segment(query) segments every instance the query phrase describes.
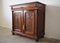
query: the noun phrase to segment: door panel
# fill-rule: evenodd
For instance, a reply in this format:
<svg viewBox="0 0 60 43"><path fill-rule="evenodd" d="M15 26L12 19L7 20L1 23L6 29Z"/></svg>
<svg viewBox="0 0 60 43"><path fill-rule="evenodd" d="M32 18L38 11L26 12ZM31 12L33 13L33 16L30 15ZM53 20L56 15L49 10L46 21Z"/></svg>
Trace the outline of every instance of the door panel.
<svg viewBox="0 0 60 43"><path fill-rule="evenodd" d="M13 20L14 20L13 24L14 26L14 30L18 31L22 31L22 27L23 21L23 12L21 11L14 11L14 16L13 14L14 18Z"/></svg>
<svg viewBox="0 0 60 43"><path fill-rule="evenodd" d="M25 26L26 25L25 33L28 35L34 35L34 11L32 10L28 10L30 11L25 11L25 21L26 19L25 24L26 22Z"/></svg>

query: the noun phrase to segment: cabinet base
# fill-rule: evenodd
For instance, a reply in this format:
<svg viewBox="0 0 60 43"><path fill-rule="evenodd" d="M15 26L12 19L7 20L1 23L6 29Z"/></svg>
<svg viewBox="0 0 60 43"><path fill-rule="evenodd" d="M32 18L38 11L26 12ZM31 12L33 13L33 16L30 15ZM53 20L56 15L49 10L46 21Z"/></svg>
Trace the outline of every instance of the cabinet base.
<svg viewBox="0 0 60 43"><path fill-rule="evenodd" d="M28 35L26 35L16 31L14 31L13 30L12 35L18 35L29 38L33 39L37 42L39 42L39 39L44 38L44 35L43 35L39 38L37 38L33 36L28 37L30 36Z"/></svg>

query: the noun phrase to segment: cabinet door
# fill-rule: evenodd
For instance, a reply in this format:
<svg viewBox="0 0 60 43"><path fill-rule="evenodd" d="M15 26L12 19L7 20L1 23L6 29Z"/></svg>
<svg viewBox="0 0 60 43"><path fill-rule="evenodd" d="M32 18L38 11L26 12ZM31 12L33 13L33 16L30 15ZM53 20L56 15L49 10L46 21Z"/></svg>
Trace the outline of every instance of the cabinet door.
<svg viewBox="0 0 60 43"><path fill-rule="evenodd" d="M20 30L22 33L22 29L23 21L23 11L14 11L13 14L13 22L14 30L19 32Z"/></svg>
<svg viewBox="0 0 60 43"><path fill-rule="evenodd" d="M26 27L25 25L26 30L25 28L25 34L30 35L34 35L34 10L30 10L28 11L24 11L25 15L25 23Z"/></svg>

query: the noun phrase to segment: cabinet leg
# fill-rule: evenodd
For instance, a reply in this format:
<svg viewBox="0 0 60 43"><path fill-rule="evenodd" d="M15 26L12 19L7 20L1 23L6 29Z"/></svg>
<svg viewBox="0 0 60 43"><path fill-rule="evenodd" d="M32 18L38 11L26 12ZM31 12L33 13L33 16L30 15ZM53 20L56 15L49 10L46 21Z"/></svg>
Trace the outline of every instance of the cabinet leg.
<svg viewBox="0 0 60 43"><path fill-rule="evenodd" d="M36 39L36 42L40 41L38 40L40 39Z"/></svg>
<svg viewBox="0 0 60 43"><path fill-rule="evenodd" d="M41 38L44 38L44 35L42 35Z"/></svg>
<svg viewBox="0 0 60 43"><path fill-rule="evenodd" d="M12 35L14 35L16 34L12 32Z"/></svg>

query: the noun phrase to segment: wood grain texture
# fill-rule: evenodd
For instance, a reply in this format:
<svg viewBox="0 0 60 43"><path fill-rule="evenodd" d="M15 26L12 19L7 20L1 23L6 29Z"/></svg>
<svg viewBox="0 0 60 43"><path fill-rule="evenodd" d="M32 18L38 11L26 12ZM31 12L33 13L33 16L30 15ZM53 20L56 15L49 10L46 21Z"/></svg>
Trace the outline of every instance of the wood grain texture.
<svg viewBox="0 0 60 43"><path fill-rule="evenodd" d="M23 4L15 5L11 6L12 12L12 33L18 34L28 37L36 39L37 42L41 37L44 37L45 31L45 4L37 2L32 2L34 3Z"/></svg>

